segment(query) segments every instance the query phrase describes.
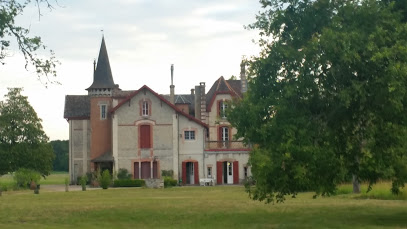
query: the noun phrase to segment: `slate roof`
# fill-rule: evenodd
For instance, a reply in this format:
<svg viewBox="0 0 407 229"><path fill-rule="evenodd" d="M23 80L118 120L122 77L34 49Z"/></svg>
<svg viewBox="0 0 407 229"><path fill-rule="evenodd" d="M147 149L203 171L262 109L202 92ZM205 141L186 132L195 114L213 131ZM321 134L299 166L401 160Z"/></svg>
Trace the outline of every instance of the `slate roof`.
<svg viewBox="0 0 407 229"><path fill-rule="evenodd" d="M64 118L69 119L89 119L90 117L90 97L87 95L67 95L66 94L65 99Z"/></svg>
<svg viewBox="0 0 407 229"><path fill-rule="evenodd" d="M217 94L222 94L229 93L233 95L231 96L237 96L240 98L242 97L241 88L241 80L225 80L223 76L222 76L217 80L216 80L206 95L206 99L207 111L210 111L211 104L213 100L213 97Z"/></svg>
<svg viewBox="0 0 407 229"><path fill-rule="evenodd" d="M116 87L113 80L112 73L110 65L108 56L105 41L103 36L101 45L98 59L96 68L94 72L94 79L92 85L88 88L85 90L93 89L112 88Z"/></svg>
<svg viewBox="0 0 407 229"><path fill-rule="evenodd" d="M105 152L104 154L96 158L91 160L91 162L110 162L114 161L114 159L111 153L112 152Z"/></svg>

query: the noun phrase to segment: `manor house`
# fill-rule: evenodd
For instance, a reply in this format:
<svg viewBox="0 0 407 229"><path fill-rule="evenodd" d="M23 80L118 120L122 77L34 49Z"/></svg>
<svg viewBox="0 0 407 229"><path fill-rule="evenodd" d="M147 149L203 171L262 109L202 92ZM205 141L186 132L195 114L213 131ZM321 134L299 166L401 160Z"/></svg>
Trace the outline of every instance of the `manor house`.
<svg viewBox="0 0 407 229"><path fill-rule="evenodd" d="M114 83L104 38L103 37L98 58L94 66L93 82L87 89L87 95L66 95L65 101L64 118L69 122L69 171L71 183L75 183L78 177L97 168L116 172L121 168L127 169L135 179L143 179L160 178L163 173L172 173L174 179L181 180L183 184L198 184L203 178L213 180L215 184L240 184L250 173L250 169L247 165L250 148L241 141L236 141L233 137L237 132L228 122L225 110L232 99L241 99L247 88L247 83L243 62L241 66L240 80L226 80L222 77L215 81L207 92L205 82L200 83L192 89L190 94L175 94L173 82L173 65L171 65L171 82L169 95L159 94L146 85L134 90L125 91L120 89L118 84Z"/></svg>

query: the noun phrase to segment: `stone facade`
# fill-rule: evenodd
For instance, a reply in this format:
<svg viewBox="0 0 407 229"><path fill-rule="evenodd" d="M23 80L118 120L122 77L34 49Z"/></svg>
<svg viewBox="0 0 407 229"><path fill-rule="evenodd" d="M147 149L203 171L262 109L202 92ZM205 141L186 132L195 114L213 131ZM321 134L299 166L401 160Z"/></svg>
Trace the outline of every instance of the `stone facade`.
<svg viewBox="0 0 407 229"><path fill-rule="evenodd" d="M88 95L74 96L70 95L66 96L64 116L69 122L69 172L72 183L76 182L77 177L97 169L108 169L115 173L121 168L127 169L136 179L157 180L162 178L162 171L172 171L174 180L182 180L183 184L199 184L199 179L205 178L212 179L215 184L235 184L242 183L246 176L250 176L250 169L247 165L250 147L246 146L240 141L233 139L236 131L219 110L224 108L220 104L242 97L242 85L245 80L226 80L221 76L206 93L205 83L201 82L193 89L189 95L175 95L173 89L169 95L160 95L145 85L137 90L129 91L122 91L119 86L114 84L111 72L105 43L103 38L97 66L95 64L94 82L88 89Z"/></svg>

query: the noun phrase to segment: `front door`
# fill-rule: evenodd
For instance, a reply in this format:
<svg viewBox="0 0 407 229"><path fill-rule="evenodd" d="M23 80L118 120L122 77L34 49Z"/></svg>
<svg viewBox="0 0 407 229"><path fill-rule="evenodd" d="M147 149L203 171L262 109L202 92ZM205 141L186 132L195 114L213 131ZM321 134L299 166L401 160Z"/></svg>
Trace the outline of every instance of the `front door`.
<svg viewBox="0 0 407 229"><path fill-rule="evenodd" d="M226 161L224 162L223 163L223 176L224 184L233 184L233 163L231 162Z"/></svg>
<svg viewBox="0 0 407 229"><path fill-rule="evenodd" d="M194 163L192 162L187 162L186 165L186 174L187 172L186 177L187 181L185 182L188 184L194 184Z"/></svg>

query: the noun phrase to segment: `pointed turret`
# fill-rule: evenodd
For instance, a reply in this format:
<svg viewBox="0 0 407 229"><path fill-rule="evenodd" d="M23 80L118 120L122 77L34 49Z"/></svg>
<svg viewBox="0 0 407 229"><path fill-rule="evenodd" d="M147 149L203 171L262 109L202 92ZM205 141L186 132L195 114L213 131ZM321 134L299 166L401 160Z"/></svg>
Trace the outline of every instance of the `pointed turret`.
<svg viewBox="0 0 407 229"><path fill-rule="evenodd" d="M91 94L96 94L93 92L100 91L107 91L111 92L115 87L112 74L108 56L105 41L103 36L96 67L94 70L94 79L92 84L89 88L85 89L88 90L90 95ZM100 93L95 93L98 94Z"/></svg>

